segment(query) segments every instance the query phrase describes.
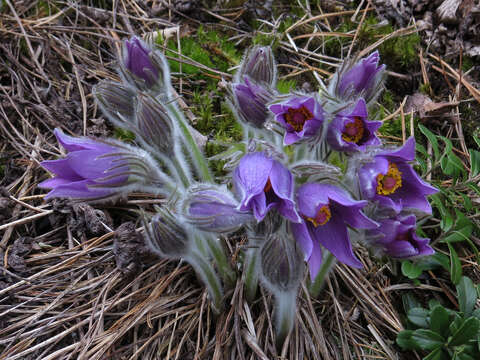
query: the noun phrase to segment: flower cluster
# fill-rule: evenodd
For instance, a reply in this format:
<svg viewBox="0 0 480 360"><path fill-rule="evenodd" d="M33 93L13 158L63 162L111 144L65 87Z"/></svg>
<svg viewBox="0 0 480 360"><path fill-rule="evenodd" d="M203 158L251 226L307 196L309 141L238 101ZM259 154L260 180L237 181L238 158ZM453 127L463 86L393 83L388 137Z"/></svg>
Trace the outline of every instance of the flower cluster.
<svg viewBox="0 0 480 360"><path fill-rule="evenodd" d="M230 182L230 186L216 184L210 172L207 160L196 143L190 127L175 101L168 66L162 53L134 36L125 42L119 68L122 83L103 81L94 88L94 97L106 116L117 126L133 132L137 146L127 145L117 141L70 137L55 129L58 141L68 153L65 158L40 163L56 176L41 183L40 187L52 189L46 198L63 197L87 200L98 200L139 191L164 194L170 201L155 212L143 216L146 243L153 253L163 257L188 260L206 284L215 311L222 311L223 286L233 286L236 278L218 235L244 228L249 240L243 261L243 274L247 297L254 297L258 280L276 296L278 334L281 342L293 325L292 309L307 261L314 295L334 259L360 269L364 263L353 251L359 240L375 254L403 259L433 254L428 239L417 237L415 216L432 213L426 196L438 191L419 177L412 166L415 156L415 141L411 137L400 147L385 147L376 134L382 123L371 119L368 108L380 91L385 66L381 64L378 52L357 61L346 61L332 78L328 87L316 93L293 92L282 96L276 89L277 69L270 47L255 46L247 52L229 88L230 104L244 130L244 142L219 155L234 170L228 179L220 179L220 183Z"/></svg>

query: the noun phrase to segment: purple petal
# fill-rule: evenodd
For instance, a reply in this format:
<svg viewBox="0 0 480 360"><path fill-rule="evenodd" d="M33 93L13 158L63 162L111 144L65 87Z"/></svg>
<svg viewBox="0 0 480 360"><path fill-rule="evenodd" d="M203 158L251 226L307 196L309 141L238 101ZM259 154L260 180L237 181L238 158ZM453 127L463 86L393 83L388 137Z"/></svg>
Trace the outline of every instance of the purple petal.
<svg viewBox="0 0 480 360"><path fill-rule="evenodd" d="M85 137L72 137L65 134L58 128L54 129L54 133L58 141L67 151L91 150L108 151L112 151L113 147L106 145Z"/></svg>
<svg viewBox="0 0 480 360"><path fill-rule="evenodd" d="M308 260L309 269L310 273L310 278L312 282L315 279L317 275L320 270L323 259L322 258L322 251L320 246L318 242L314 240L312 250L310 258Z"/></svg>
<svg viewBox="0 0 480 360"><path fill-rule="evenodd" d="M51 191L46 195L45 199L48 199L54 197L79 198L95 198L100 197L107 196L112 194L111 190L100 189L96 188L89 188L88 185L95 185L95 182L88 180L81 180L83 181L73 182L66 184L57 186Z"/></svg>
<svg viewBox="0 0 480 360"><path fill-rule="evenodd" d="M388 151L384 151L378 154L380 156L384 156L393 162L400 160L409 161L413 161L415 158L415 141L414 137L408 138L403 146L397 149Z"/></svg>
<svg viewBox="0 0 480 360"><path fill-rule="evenodd" d="M246 154L241 160L234 173L234 177L233 178L236 189L242 199L241 210L247 210L247 205L253 197L263 192L273 165L273 160L267 157L264 153L256 152L257 153Z"/></svg>
<svg viewBox="0 0 480 360"><path fill-rule="evenodd" d="M93 180L102 178L108 175L106 172L113 165L111 157L105 158L97 158L104 154L97 151L87 150L83 150L79 151L72 152L67 155L67 159L70 166L80 176L85 179L89 179Z"/></svg>
<svg viewBox="0 0 480 360"><path fill-rule="evenodd" d="M39 164L47 170L57 175L60 177L70 181L70 182L84 179L80 176L70 167L68 159L60 159L58 160L49 160L43 161Z"/></svg>
<svg viewBox="0 0 480 360"><path fill-rule="evenodd" d="M324 184L312 183L306 183L300 187L297 191L297 202L298 208L301 214L307 217L313 218L316 216L319 206L326 205L329 201L328 196L325 192L323 186L325 186Z"/></svg>
<svg viewBox="0 0 480 360"><path fill-rule="evenodd" d="M389 164L387 159L383 157L376 156L373 162L367 164L360 168L358 175L359 177L360 187L362 191L363 196L368 199L372 199L376 196L377 178L376 180L378 174L385 174L388 172L388 168Z"/></svg>
<svg viewBox="0 0 480 360"><path fill-rule="evenodd" d="M304 222L300 223L291 223L291 230L294 237L297 242L305 255L305 260L308 260L311 256L314 244L309 231L306 224Z"/></svg>
<svg viewBox="0 0 480 360"><path fill-rule="evenodd" d="M340 262L353 267L362 268L363 266L361 262L356 257L353 252L346 227L341 217L336 217L332 216L330 220L324 225L316 227L313 231L315 239L318 241L336 257Z"/></svg>
<svg viewBox="0 0 480 360"><path fill-rule="evenodd" d="M38 184L38 187L41 188L52 189L58 186L62 185L71 184L69 183L75 182L70 179L66 179L61 177L56 177L49 179L45 180Z"/></svg>
<svg viewBox="0 0 480 360"><path fill-rule="evenodd" d="M287 218L294 222L302 222L300 217L295 209L295 204L293 200L293 177L289 170L278 161L273 161L270 176L270 180L273 190L277 196L282 200L278 208L280 213Z"/></svg>
<svg viewBox="0 0 480 360"><path fill-rule="evenodd" d="M267 212L274 204L269 204L269 206L267 209L266 200L266 196L264 192L262 192L252 197L250 202L246 203L246 205L240 209L243 210L247 210L250 208L252 208L255 218L259 221L263 220Z"/></svg>

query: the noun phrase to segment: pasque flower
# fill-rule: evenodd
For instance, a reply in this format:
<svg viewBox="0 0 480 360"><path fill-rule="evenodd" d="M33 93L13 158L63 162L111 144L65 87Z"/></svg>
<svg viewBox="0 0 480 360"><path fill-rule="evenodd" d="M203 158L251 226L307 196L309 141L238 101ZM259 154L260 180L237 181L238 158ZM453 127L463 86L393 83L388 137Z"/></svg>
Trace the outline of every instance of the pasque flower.
<svg viewBox="0 0 480 360"><path fill-rule="evenodd" d="M271 47L254 46L248 50L235 76L234 82L239 83L243 82L244 77L247 76L256 83L269 87L275 86L276 80L276 66Z"/></svg>
<svg viewBox="0 0 480 360"><path fill-rule="evenodd" d="M364 215L361 210L368 202L354 200L343 190L333 185L316 183L308 183L301 186L297 191L296 197L298 206L298 211L303 219L302 223L291 225L293 235L301 247L309 264L311 278L314 279L318 272L322 261L322 246L328 250L341 262L354 267L362 267L362 263L354 255L348 234L347 225L357 228L370 229L375 228L379 225Z"/></svg>
<svg viewBox="0 0 480 360"><path fill-rule="evenodd" d="M269 110L275 114L275 120L281 124L285 129L284 144L289 145L305 138L311 137L317 134L324 120L323 110L321 106L313 96L305 96L303 97L293 97L283 102L275 104L269 106Z"/></svg>
<svg viewBox="0 0 480 360"><path fill-rule="evenodd" d="M383 124L379 121L368 121L367 118L368 115L365 100L360 98L353 109L338 113L329 125L327 136L327 140L330 146L337 151L356 152L365 150L367 146L378 145L381 143L377 136L375 135L375 131Z"/></svg>
<svg viewBox="0 0 480 360"><path fill-rule="evenodd" d="M414 208L430 214L432 210L426 196L437 192L438 190L425 182L419 177L408 162L414 160L415 156L415 140L411 136L401 148L390 150L381 151L374 156L373 161L361 167L358 172L360 188L364 198L378 202L381 206L391 208L397 213L406 208Z"/></svg>
<svg viewBox="0 0 480 360"><path fill-rule="evenodd" d="M229 192L226 188L215 187L211 186L198 186L189 190L189 194L187 195L183 205L184 210L187 220L201 230L222 233L227 233L235 230L254 219L251 212L238 210L238 202Z"/></svg>
<svg viewBox="0 0 480 360"><path fill-rule="evenodd" d="M129 165L118 156L108 156L119 152L119 149L109 144L99 142L85 137L79 138L67 136L59 129L55 129L54 133L61 145L69 152L65 159L53 160L49 160L41 162L41 166L47 170L55 174L53 178L46 180L39 184L40 188L53 189L47 194L46 199L54 197L81 198L99 198L106 197L114 193L116 187L126 184L128 179L126 174Z"/></svg>
<svg viewBox="0 0 480 360"><path fill-rule="evenodd" d="M256 152L245 155L241 160L234 172L233 179L235 187L241 199L239 210L252 210L255 217L258 221L262 220L270 209L275 208L285 217L294 222L302 221L295 208L295 204L293 198L294 184L293 177L289 170L278 161L271 158L262 152Z"/></svg>
<svg viewBox="0 0 480 360"><path fill-rule="evenodd" d="M374 95L373 93L381 79L383 71L385 70L385 65L379 65L379 61L380 59L378 51L376 51L367 57L361 59L351 67L346 69L344 73L339 74L338 82L336 84L336 92L340 97L345 98L363 94L367 99Z"/></svg>
<svg viewBox="0 0 480 360"><path fill-rule="evenodd" d="M124 53L124 59L123 59L125 67L133 74L137 77L144 80L148 86L152 86L156 81L159 75L158 70L154 65L149 55L152 51L146 44L136 37L132 37L130 40L126 40L125 43L126 50Z"/></svg>
<svg viewBox="0 0 480 360"><path fill-rule="evenodd" d="M416 217L412 214L400 214L393 218L378 220L380 227L377 229L367 231L367 238L370 243L382 253L393 258L408 258L431 255L435 252L429 245L430 238L420 238L416 233Z"/></svg>
<svg viewBox="0 0 480 360"><path fill-rule="evenodd" d="M273 91L267 87L259 84L251 80L248 76L244 76L243 81L231 85L232 90L234 110L236 111L240 119L244 122L258 128L261 128L267 119L269 114L266 104L273 100Z"/></svg>

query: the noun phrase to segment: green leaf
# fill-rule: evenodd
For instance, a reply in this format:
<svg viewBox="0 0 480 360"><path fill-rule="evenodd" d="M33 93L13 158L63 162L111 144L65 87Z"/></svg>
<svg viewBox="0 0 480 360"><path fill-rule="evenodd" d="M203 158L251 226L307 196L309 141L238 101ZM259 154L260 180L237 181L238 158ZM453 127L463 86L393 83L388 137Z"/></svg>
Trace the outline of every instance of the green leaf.
<svg viewBox="0 0 480 360"><path fill-rule="evenodd" d="M436 269L437 268L442 267L446 270L448 271L450 266L450 262L448 256L439 252L436 252L436 253L430 256L426 256L421 258L417 260L416 265L422 269L423 271Z"/></svg>
<svg viewBox="0 0 480 360"><path fill-rule="evenodd" d="M473 177L477 176L480 172L480 152L475 150L469 149L470 158L471 168L471 177Z"/></svg>
<svg viewBox="0 0 480 360"><path fill-rule="evenodd" d="M424 356L423 360L441 360L442 358L442 351L441 347L439 347L430 352L425 358Z"/></svg>
<svg viewBox="0 0 480 360"><path fill-rule="evenodd" d="M420 124L418 126L420 131L426 136L432 146L433 152L434 150L435 159L439 159L440 155L438 143L436 135L434 134L428 129L424 126Z"/></svg>
<svg viewBox="0 0 480 360"><path fill-rule="evenodd" d="M417 276L420 276L422 272L422 268L411 262L407 260L403 261L402 260L401 270L403 275L409 278L410 279L415 279L419 277Z"/></svg>
<svg viewBox="0 0 480 360"><path fill-rule="evenodd" d="M440 212L441 218L440 226L443 231L446 232L450 230L454 223L454 219L450 211L445 207L444 203L446 203L446 198L448 199L447 193L441 189L441 193L434 194L430 198L435 206L438 210ZM479 189L479 195L480 193L480 187Z"/></svg>
<svg viewBox="0 0 480 360"><path fill-rule="evenodd" d="M415 298L415 296L410 293L407 293L402 296L402 302L405 314L406 313L408 313L411 309L416 308L420 308L422 307L420 302Z"/></svg>
<svg viewBox="0 0 480 360"><path fill-rule="evenodd" d="M449 322L449 315L446 309L442 305L438 305L433 308L430 314L430 329L435 332L442 335L446 335L446 331L448 330Z"/></svg>
<svg viewBox="0 0 480 360"><path fill-rule="evenodd" d="M480 320L473 317L471 317L464 321L462 325L453 335L449 340L448 343L449 346L457 346L468 343L466 342L477 337L480 326Z"/></svg>
<svg viewBox="0 0 480 360"><path fill-rule="evenodd" d="M412 336L412 340L416 342L423 350L433 350L443 346L446 340L439 334L430 330L424 329L418 329L413 332Z"/></svg>
<svg viewBox="0 0 480 360"><path fill-rule="evenodd" d="M477 299L477 292L475 287L471 279L465 276L462 276L457 286L456 285L458 299L459 303L459 310L463 313L465 317L470 317L472 313Z"/></svg>
<svg viewBox="0 0 480 360"><path fill-rule="evenodd" d="M458 284L462 275L462 269L460 261L458 256L455 250L451 244L447 243L450 253L450 272L451 280L454 284Z"/></svg>
<svg viewBox="0 0 480 360"><path fill-rule="evenodd" d="M417 343L412 339L413 330L403 330L398 333L396 340L397 343L402 349L407 350L407 349L412 350L419 350L421 349Z"/></svg>
<svg viewBox="0 0 480 360"><path fill-rule="evenodd" d="M461 242L469 239L470 236L472 232L472 226L466 226L458 230L455 230L449 235L442 240L442 242L454 243L455 242Z"/></svg>
<svg viewBox="0 0 480 360"><path fill-rule="evenodd" d="M471 356L465 353L462 353L458 355L458 360L474 360L476 359Z"/></svg>
<svg viewBox="0 0 480 360"><path fill-rule="evenodd" d="M419 307L415 308L413 308L408 311L407 316L408 320L419 327L426 328L428 328L428 323L429 311L426 309Z"/></svg>

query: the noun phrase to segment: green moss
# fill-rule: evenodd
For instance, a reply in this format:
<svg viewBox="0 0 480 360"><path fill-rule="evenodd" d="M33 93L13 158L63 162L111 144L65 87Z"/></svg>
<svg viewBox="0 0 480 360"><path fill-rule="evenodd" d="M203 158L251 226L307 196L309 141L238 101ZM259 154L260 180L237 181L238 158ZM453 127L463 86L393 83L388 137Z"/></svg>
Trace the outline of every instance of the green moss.
<svg viewBox="0 0 480 360"><path fill-rule="evenodd" d="M287 80L279 80L277 83L277 89L280 93L285 94L289 93L290 91L296 87L296 81L293 79L289 79Z"/></svg>
<svg viewBox="0 0 480 360"><path fill-rule="evenodd" d="M133 143L135 139L135 135L133 132L120 128L115 128L114 131L114 137L119 140L129 143Z"/></svg>
<svg viewBox="0 0 480 360"><path fill-rule="evenodd" d="M462 71L465 72L466 72L472 68L475 64L474 60L472 58L465 56L462 59Z"/></svg>

